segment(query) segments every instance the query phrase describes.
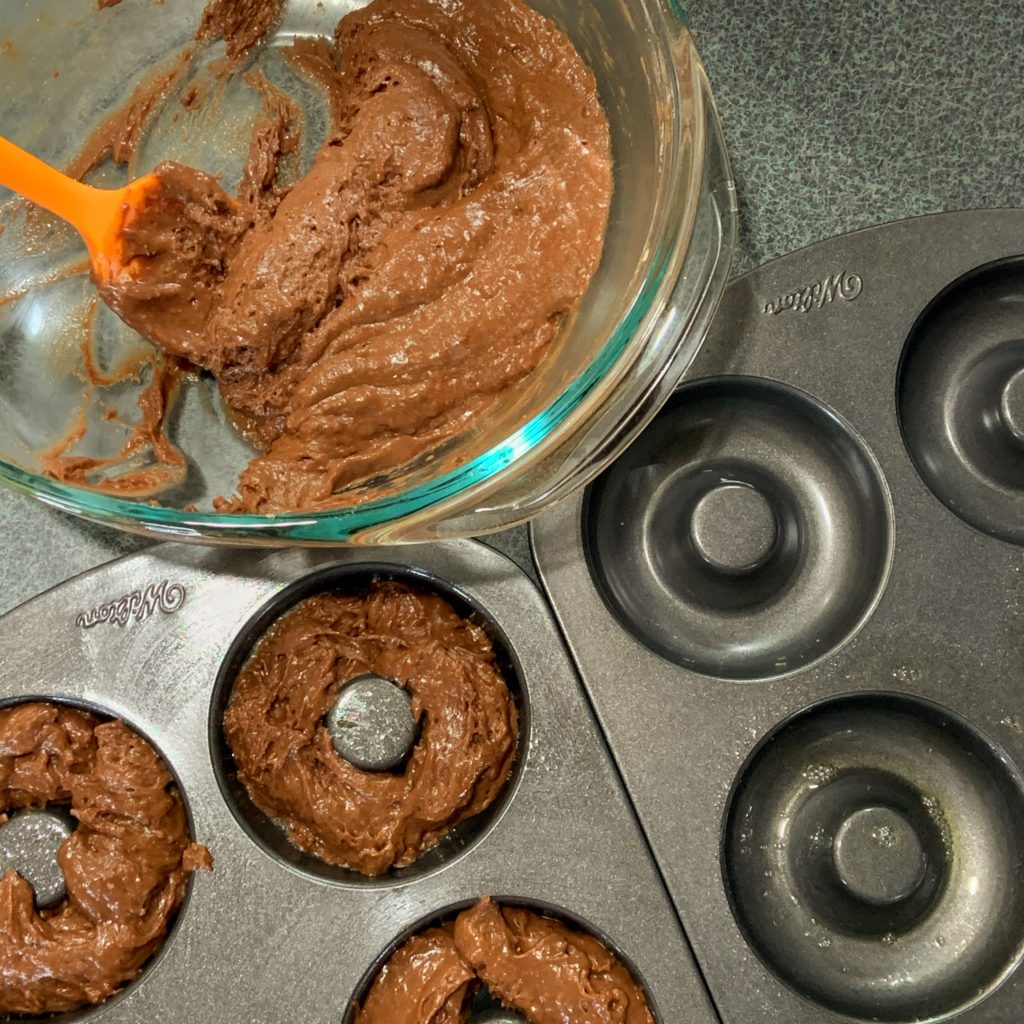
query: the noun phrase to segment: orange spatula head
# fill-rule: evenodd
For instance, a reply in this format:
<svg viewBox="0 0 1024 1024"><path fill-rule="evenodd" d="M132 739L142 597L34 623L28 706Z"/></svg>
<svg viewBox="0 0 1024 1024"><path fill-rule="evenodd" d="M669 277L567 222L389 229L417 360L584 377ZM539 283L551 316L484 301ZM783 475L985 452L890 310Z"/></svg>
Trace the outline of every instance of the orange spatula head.
<svg viewBox="0 0 1024 1024"><path fill-rule="evenodd" d="M98 282L107 283L133 271L130 262L125 259L123 231L162 186L157 175L147 175L118 190L99 189L79 182L61 173L0 136L0 183L69 222L82 236L88 248L94 274Z"/></svg>

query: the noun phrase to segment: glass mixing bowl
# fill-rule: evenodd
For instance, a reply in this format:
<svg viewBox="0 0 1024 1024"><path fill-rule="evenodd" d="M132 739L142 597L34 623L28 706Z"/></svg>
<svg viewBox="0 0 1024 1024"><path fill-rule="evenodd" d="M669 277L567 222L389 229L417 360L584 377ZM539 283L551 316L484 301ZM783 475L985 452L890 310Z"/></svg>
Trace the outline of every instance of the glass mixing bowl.
<svg viewBox="0 0 1024 1024"><path fill-rule="evenodd" d="M582 306L535 374L439 457L394 474L385 496L328 512L266 516L225 515L211 511L214 497L230 494L252 451L227 422L213 381L200 375L186 378L169 416L169 437L187 458L185 481L147 500L127 500L46 477L39 457L83 422L89 429L70 454L110 458L123 447L148 370L98 389L84 385L86 358L102 373L142 358L149 346L101 305L82 266L85 251L72 229L0 191L0 479L51 505L103 524L162 537L239 544L326 544L394 542L485 533L525 521L597 475L644 427L678 382L698 350L726 280L735 241L735 195L710 89L676 0L531 0L533 6L562 25L596 75L613 134L615 191L603 261ZM190 44L205 0L126 0L100 11L95 0L5 0L0 11L0 133L57 166L67 166L103 116L122 104L136 86ZM155 111L144 142L128 170L106 167L88 180L116 186L170 157L222 175L228 187L238 181L259 99L240 72L213 86L199 111L187 112L180 100L193 81L212 81L223 46L199 48L186 74ZM307 116L303 159L309 159L327 130L320 95L281 58L280 51L295 35L330 34L340 17L366 0L289 0L280 30L252 60L272 80L298 96ZM124 468L145 468L145 449L129 457ZM93 342L83 350L89 324Z"/></svg>

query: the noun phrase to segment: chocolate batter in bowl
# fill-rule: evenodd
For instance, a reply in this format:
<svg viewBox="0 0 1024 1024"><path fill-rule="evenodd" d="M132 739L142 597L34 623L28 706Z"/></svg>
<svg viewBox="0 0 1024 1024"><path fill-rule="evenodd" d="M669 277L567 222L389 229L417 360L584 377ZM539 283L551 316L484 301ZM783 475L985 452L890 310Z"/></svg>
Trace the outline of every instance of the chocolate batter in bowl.
<svg viewBox="0 0 1024 1024"><path fill-rule="evenodd" d="M655 1016L642 983L609 941L585 923L555 908L484 896L473 905L449 909L398 940L371 971L354 997L344 1024L456 1024L481 1024L485 1021L522 1021L528 1024L654 1024Z"/></svg>
<svg viewBox="0 0 1024 1024"><path fill-rule="evenodd" d="M192 842L186 806L172 775L155 748L121 721L105 719L93 712L49 701L21 701L0 707L0 860L6 863L0 882L0 1015L52 1014L100 1004L137 978L163 946L186 899L191 871L213 866L207 849Z"/></svg>
<svg viewBox="0 0 1024 1024"><path fill-rule="evenodd" d="M222 666L211 705L210 734L218 781L228 805L247 834L276 860L315 879L352 885L385 885L420 877L446 863L481 838L501 814L514 789L529 730L528 711L517 663L499 626L455 588L418 570L356 563L312 575L276 597L244 628Z"/></svg>
<svg viewBox="0 0 1024 1024"><path fill-rule="evenodd" d="M89 306L93 294L84 278L64 274L79 250L47 220L0 207L0 292L23 294L0 307L0 362L11 368L0 380L0 476L70 510L127 528L207 539L272 543L351 542L485 531L523 519L588 478L616 454L668 394L699 345L727 268L734 218L731 187L702 70L671 0L603 0L582 7L569 0L534 0L532 7L564 31L593 73L610 125L615 183L604 256L582 306L548 347L540 366L479 416L428 445L420 436L410 463L339 484L343 507L300 514L268 510L256 500L214 508L215 498L230 498L253 452L229 424L210 378L188 377L175 393L161 381L135 336L104 308ZM157 8L128 1L98 12L91 0L41 1L32 8L60 25L77 19L74 33L49 32L62 73L45 84L65 121L39 120L41 90L29 71L43 60L32 17L5 9L0 19L19 57L0 61L0 87L9 103L0 117L0 129L57 165L67 165L91 128L155 68L168 71L162 96L153 102L127 173L145 172L168 158L218 174L233 193L267 92L244 78L253 70L299 101L302 138L291 174L308 165L330 122L318 91L280 56L295 34L328 36L354 5L346 0L321 5L291 0L269 42L255 46L222 81L208 71L222 44L203 43L177 79L167 61L193 38L203 5L189 0ZM507 296L497 273L495 294L481 297L481 325L501 322L500 303ZM395 422L423 412L418 391L394 406ZM460 372L472 376L495 361L485 346ZM81 355L81 323L91 319L97 351ZM132 432L145 414L166 422L166 443L148 427ZM109 380L82 407L83 377ZM85 53L112 71L103 77L82 66ZM123 172L104 165L98 172L112 185Z"/></svg>

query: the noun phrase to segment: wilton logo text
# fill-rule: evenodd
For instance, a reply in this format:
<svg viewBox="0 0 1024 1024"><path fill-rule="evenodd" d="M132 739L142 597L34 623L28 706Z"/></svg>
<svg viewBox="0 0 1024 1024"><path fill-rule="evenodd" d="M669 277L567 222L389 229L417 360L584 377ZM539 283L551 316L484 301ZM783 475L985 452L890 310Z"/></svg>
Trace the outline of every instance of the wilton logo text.
<svg viewBox="0 0 1024 1024"><path fill-rule="evenodd" d="M75 623L82 628L89 629L101 624L107 624L125 628L131 621L139 623L149 619L157 610L167 615L177 611L184 605L187 595L186 587L179 583L172 583L166 579L148 586L143 590L137 590L116 600L79 614Z"/></svg>
<svg viewBox="0 0 1024 1024"><path fill-rule="evenodd" d="M859 275L847 272L840 272L801 289L787 294L774 301L764 303L763 312L769 315L777 315L787 312L807 313L813 309L819 309L838 300L855 301L863 292L863 280Z"/></svg>

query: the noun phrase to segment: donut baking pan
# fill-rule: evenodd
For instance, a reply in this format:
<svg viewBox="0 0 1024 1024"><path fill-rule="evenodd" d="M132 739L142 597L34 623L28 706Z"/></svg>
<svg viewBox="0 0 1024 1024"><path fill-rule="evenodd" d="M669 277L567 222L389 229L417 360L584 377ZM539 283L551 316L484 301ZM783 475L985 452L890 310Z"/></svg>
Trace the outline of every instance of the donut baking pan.
<svg viewBox="0 0 1024 1024"><path fill-rule="evenodd" d="M1024 210L936 215L868 230L811 247L740 278L731 285L694 374L624 456L582 495L536 521L532 533L538 566L724 1024L829 1024L841 1021L955 1020L960 1024L1011 1024L1022 1019L1024 967L1024 424Z"/></svg>
<svg viewBox="0 0 1024 1024"><path fill-rule="evenodd" d="M713 1024L717 1022L682 930L543 597L516 566L479 542L459 541L434 545L336 554L301 552L254 553L165 545L77 578L0 618L0 698L5 705L35 698L86 706L124 721L152 741L172 769L188 807L195 840L210 848L214 871L197 873L168 943L137 980L101 1008L47 1018L54 1021L89 1020L280 1024L283 1020L338 1024L352 1017L352 1005L399 942L428 923L449 919L483 895L562 918L573 927L591 931L617 952L646 990L660 1024ZM288 844L273 822L259 814L235 779L220 727L226 692L244 654L273 619L307 595L375 579L395 579L441 595L488 633L519 710L521 743L507 792L479 819L470 820L409 868L372 878L328 866ZM514 1022L519 1019L478 998L470 1021ZM363 755L387 761L391 755L368 743Z"/></svg>

